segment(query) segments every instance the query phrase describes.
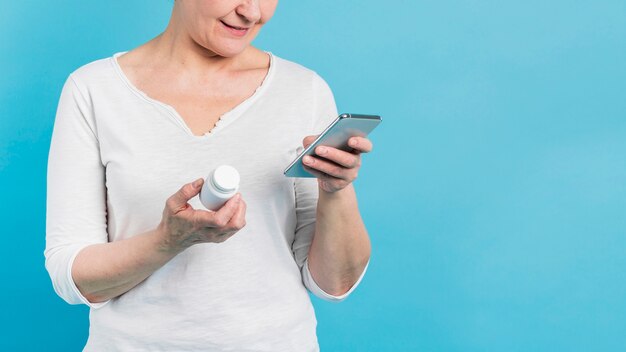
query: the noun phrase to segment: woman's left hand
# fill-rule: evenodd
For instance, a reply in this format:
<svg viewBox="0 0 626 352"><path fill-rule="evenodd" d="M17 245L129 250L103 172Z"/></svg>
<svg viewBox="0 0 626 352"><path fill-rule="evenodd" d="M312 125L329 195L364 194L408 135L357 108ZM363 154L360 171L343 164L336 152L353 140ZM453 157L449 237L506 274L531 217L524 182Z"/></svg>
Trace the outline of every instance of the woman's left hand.
<svg viewBox="0 0 626 352"><path fill-rule="evenodd" d="M318 180L320 188L327 192L332 193L336 192L346 187L356 179L361 165L361 154L371 152L373 145L369 139L362 137L351 137L347 144L352 148L349 152L326 146L317 146L314 151L317 156L304 156L303 161L305 170L316 176ZM318 136L312 135L304 138L303 142L304 148L308 147Z"/></svg>

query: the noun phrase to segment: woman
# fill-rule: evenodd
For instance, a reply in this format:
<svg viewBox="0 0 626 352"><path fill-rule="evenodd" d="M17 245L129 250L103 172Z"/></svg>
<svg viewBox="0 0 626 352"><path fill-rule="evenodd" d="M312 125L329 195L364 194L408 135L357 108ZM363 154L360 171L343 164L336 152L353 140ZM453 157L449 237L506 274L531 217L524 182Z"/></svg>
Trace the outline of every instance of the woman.
<svg viewBox="0 0 626 352"><path fill-rule="evenodd" d="M85 350L163 350L310 351L319 349L315 332L316 318L306 289L327 300L342 301L358 285L369 263L370 243L357 206L353 183L360 166L360 155L373 149L367 138L351 138L352 153L318 146L316 155L305 162L316 178L286 178L281 171L337 114L332 94L325 82L311 70L252 47L250 43L274 13L278 0L177 0L165 32L136 49L85 65L70 75L61 94L49 153L46 264L57 293L69 303L90 305L90 334ZM241 174L240 192L216 212L204 211L197 196L208 173L221 164L233 165Z"/></svg>

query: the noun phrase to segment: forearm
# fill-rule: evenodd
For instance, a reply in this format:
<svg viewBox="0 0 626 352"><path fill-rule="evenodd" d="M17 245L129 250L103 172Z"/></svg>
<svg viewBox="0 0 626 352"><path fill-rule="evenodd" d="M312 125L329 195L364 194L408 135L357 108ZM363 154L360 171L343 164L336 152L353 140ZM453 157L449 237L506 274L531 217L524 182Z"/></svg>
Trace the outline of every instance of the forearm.
<svg viewBox="0 0 626 352"><path fill-rule="evenodd" d="M120 295L128 291L141 282L179 253L166 249L163 245L162 229L158 228L124 240L88 246L79 252L72 266L72 276L76 285L82 294L92 303L102 302Z"/></svg>
<svg viewBox="0 0 626 352"><path fill-rule="evenodd" d="M371 246L367 232L360 215L354 187L350 185L341 190L331 194L319 188L319 197L317 207L317 216L315 233L308 256L309 268L316 283L327 293L337 295L347 292L359 278L365 267L370 256Z"/></svg>

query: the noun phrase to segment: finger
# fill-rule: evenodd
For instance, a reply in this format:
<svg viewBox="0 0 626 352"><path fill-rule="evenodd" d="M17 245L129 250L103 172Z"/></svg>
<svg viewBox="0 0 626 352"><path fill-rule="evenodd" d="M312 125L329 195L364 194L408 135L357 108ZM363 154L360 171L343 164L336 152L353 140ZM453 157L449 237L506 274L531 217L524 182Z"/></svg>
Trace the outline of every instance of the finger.
<svg viewBox="0 0 626 352"><path fill-rule="evenodd" d="M235 214L230 220L227 225L226 227L235 231L235 232L243 228L246 224L245 216L247 208L247 204L242 200L240 200L239 205Z"/></svg>
<svg viewBox="0 0 626 352"><path fill-rule="evenodd" d="M175 213L186 209L190 206L187 203L190 199L197 195L200 192L204 179L200 178L191 183L188 183L181 187L175 194L168 198L166 202L167 207Z"/></svg>
<svg viewBox="0 0 626 352"><path fill-rule="evenodd" d="M360 152L366 153L371 151L373 148L373 143L368 139L364 137L351 137L348 142L348 145L354 149Z"/></svg>
<svg viewBox="0 0 626 352"><path fill-rule="evenodd" d="M317 178L319 179L326 180L330 178L335 178L320 171L305 165L303 166L305 170L313 175Z"/></svg>
<svg viewBox="0 0 626 352"><path fill-rule="evenodd" d="M218 211L214 213L214 222L217 227L225 227L236 213L238 209L239 205L241 201L241 195L239 192L221 207Z"/></svg>
<svg viewBox="0 0 626 352"><path fill-rule="evenodd" d="M230 220L234 215L236 213L241 196L242 194L238 193L226 202L221 208L214 212L197 212L203 227L207 227L222 228L226 226Z"/></svg>
<svg viewBox="0 0 626 352"><path fill-rule="evenodd" d="M354 169L349 169L330 161L310 156L305 156L303 160L304 165L316 170L320 171L329 176L340 179L347 180L351 180L351 175Z"/></svg>
<svg viewBox="0 0 626 352"><path fill-rule="evenodd" d="M318 179L320 180L321 184L325 184L329 187L336 189L340 189L344 187L349 183L348 181L331 176L320 171L309 167L305 165L304 169L314 175Z"/></svg>
<svg viewBox="0 0 626 352"><path fill-rule="evenodd" d="M303 144L304 148L306 148L319 136L315 135L308 135L310 136L306 136L303 140Z"/></svg>
<svg viewBox="0 0 626 352"><path fill-rule="evenodd" d="M346 168L354 168L360 166L360 155L344 151L336 148L325 146L319 146L315 148L315 153L320 156L324 158L332 161Z"/></svg>

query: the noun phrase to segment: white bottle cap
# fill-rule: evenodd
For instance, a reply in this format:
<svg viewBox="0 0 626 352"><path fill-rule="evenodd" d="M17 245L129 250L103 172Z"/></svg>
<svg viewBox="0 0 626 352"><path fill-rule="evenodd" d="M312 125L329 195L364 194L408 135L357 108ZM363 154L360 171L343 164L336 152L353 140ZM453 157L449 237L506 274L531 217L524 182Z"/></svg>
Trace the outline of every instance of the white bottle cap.
<svg viewBox="0 0 626 352"><path fill-rule="evenodd" d="M227 165L220 165L214 172L212 178L213 184L217 190L221 191L226 193L231 192L237 189L240 181L240 176L238 172L234 167Z"/></svg>

